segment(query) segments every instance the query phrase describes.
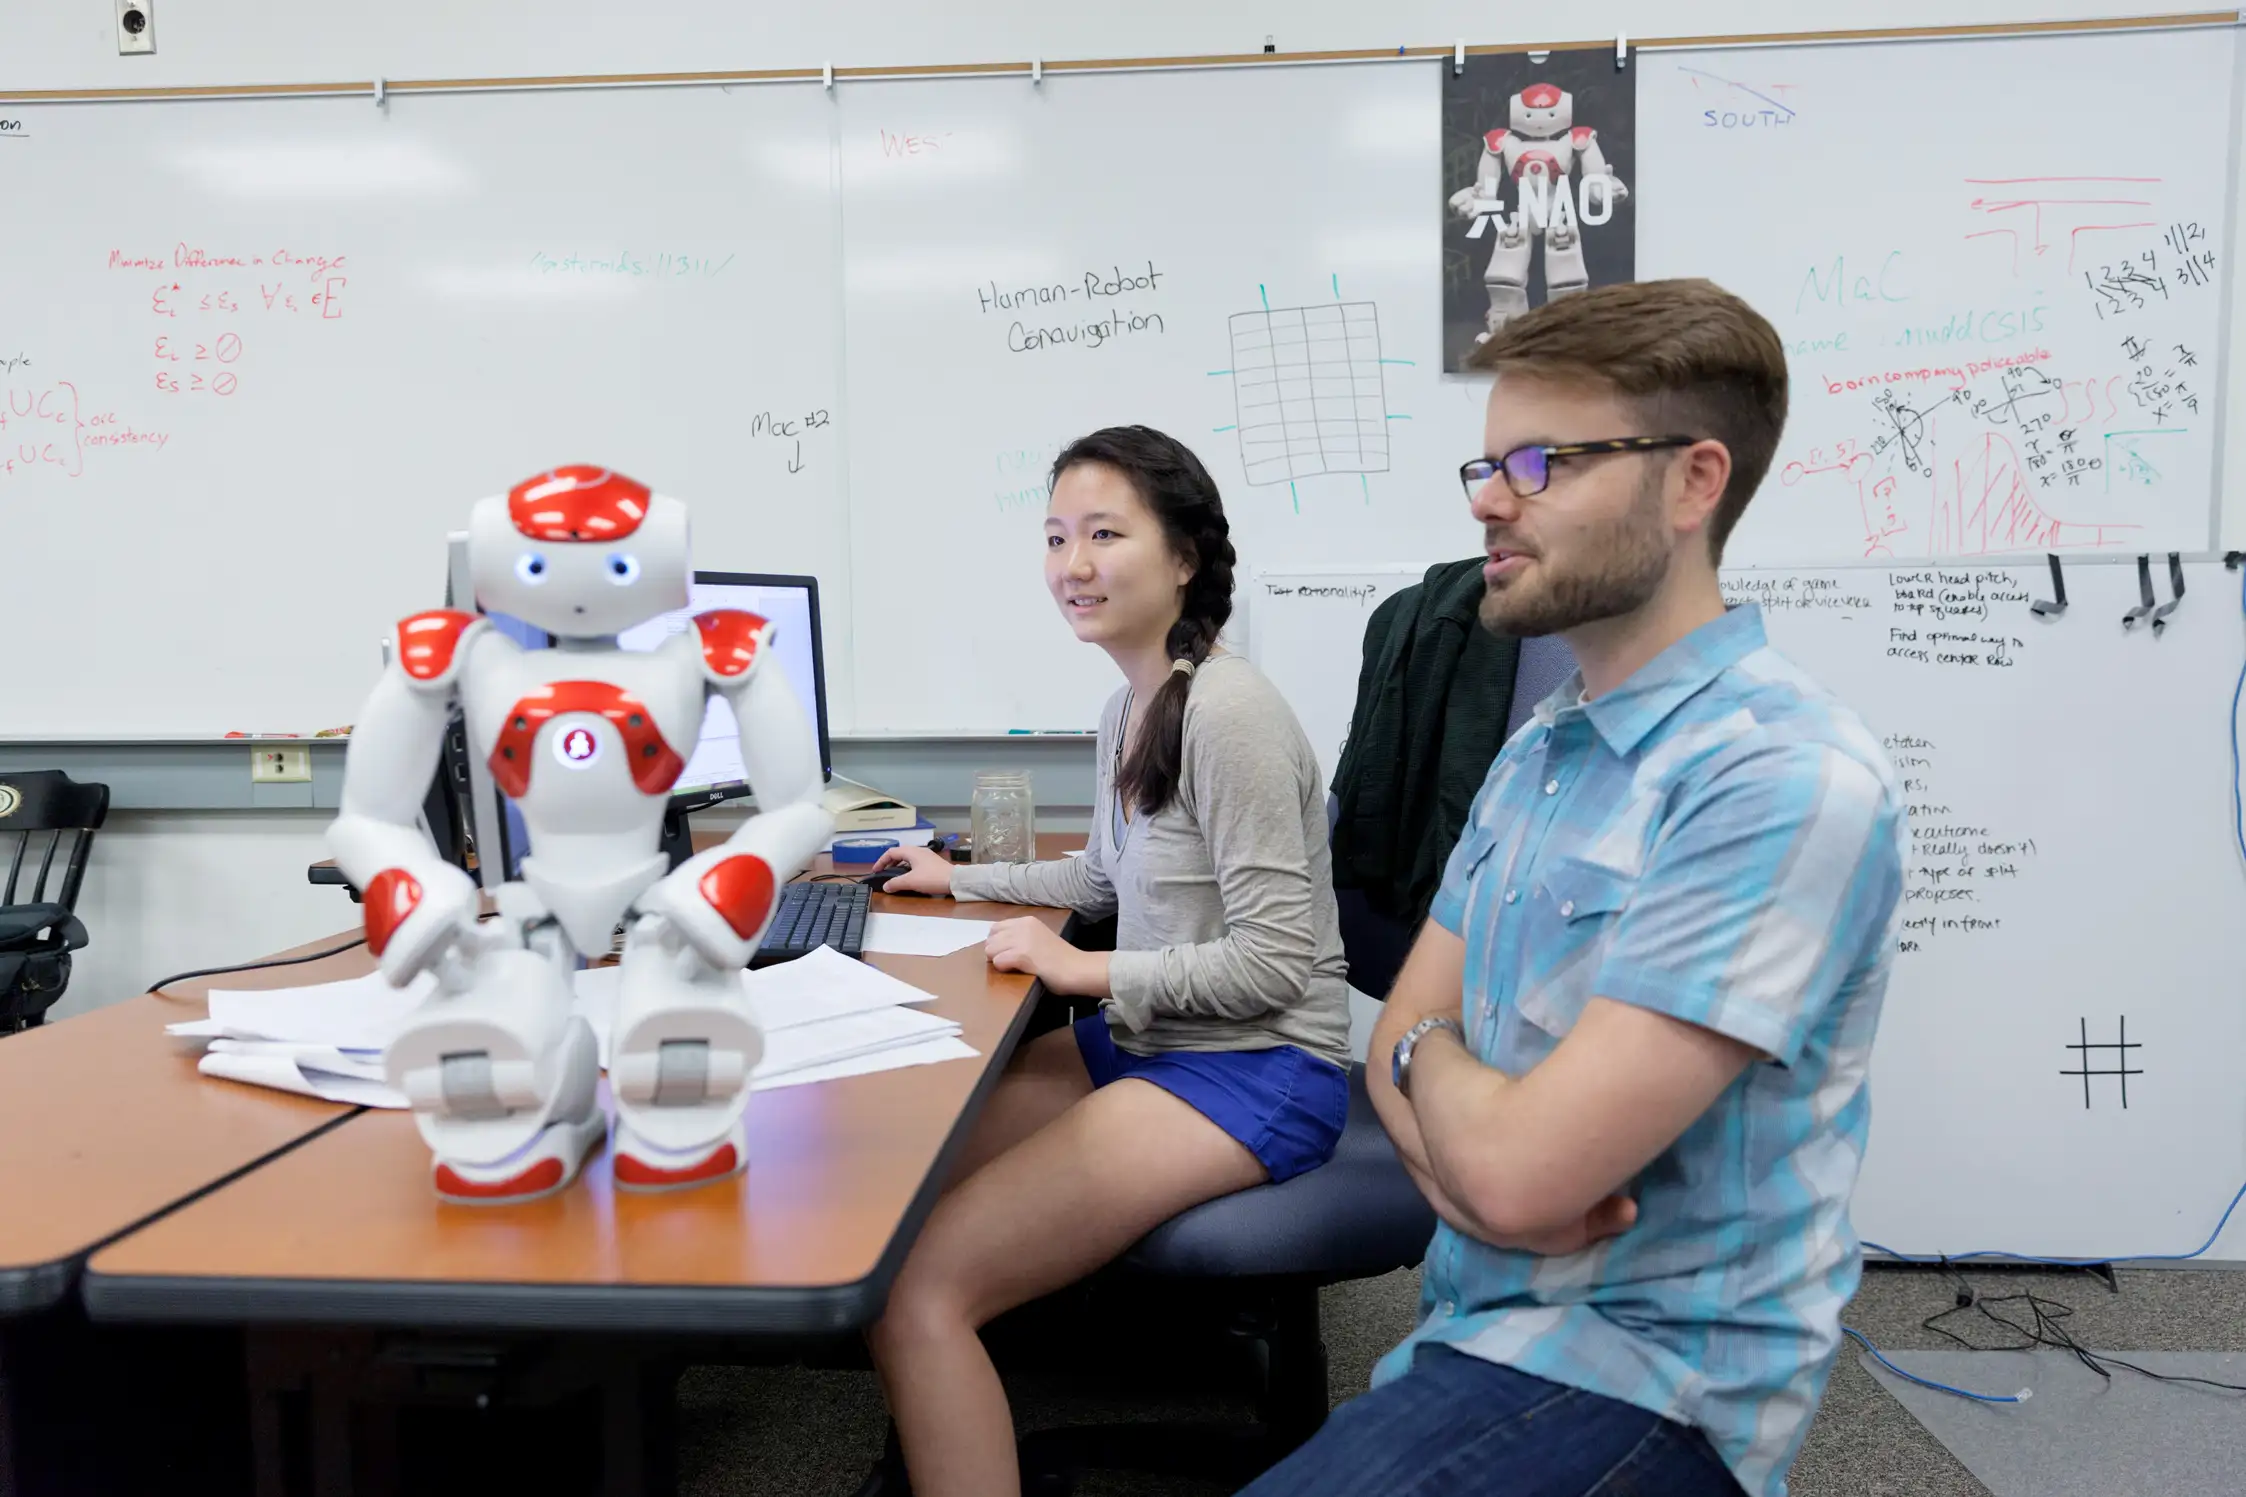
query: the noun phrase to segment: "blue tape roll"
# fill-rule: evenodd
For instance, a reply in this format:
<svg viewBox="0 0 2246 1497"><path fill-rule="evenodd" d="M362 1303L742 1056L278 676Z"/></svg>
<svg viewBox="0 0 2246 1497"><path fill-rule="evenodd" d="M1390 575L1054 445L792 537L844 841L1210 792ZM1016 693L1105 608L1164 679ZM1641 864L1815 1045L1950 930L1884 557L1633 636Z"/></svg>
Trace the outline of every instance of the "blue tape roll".
<svg viewBox="0 0 2246 1497"><path fill-rule="evenodd" d="M877 861L884 852L899 845L895 839L874 837L847 837L836 839L832 847L832 856L835 863L870 864Z"/></svg>

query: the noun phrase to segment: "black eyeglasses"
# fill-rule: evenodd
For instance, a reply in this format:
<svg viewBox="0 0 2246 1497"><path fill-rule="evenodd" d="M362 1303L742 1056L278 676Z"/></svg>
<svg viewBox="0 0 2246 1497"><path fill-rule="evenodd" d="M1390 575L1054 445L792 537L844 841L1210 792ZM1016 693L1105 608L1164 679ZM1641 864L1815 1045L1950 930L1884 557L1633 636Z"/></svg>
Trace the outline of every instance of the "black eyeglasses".
<svg viewBox="0 0 2246 1497"><path fill-rule="evenodd" d="M1515 496L1527 498L1543 492L1549 485L1554 460L1596 455L1652 451L1690 446L1702 439L1680 435L1656 437L1643 436L1558 445L1532 445L1515 448L1497 459L1477 458L1462 464L1458 472L1470 502L1485 484L1502 471Z"/></svg>

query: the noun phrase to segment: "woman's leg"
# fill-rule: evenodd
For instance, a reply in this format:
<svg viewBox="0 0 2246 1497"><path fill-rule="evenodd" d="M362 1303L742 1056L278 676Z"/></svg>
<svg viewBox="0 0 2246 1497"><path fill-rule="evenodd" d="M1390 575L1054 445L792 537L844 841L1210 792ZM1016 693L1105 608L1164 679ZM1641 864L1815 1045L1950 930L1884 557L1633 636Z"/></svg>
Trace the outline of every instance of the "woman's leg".
<svg viewBox="0 0 2246 1497"><path fill-rule="evenodd" d="M1094 1090L1071 1026L1044 1034L1018 1050L987 1101L952 1172L947 1189L957 1187L983 1166L1054 1120Z"/></svg>
<svg viewBox="0 0 2246 1497"><path fill-rule="evenodd" d="M1002 1497L1019 1491L1013 1424L1000 1381L977 1333L982 1324L1007 1310L1076 1280L1117 1256L1146 1232L1194 1204L1262 1182L1265 1170L1247 1149L1186 1103L1146 1081L1126 1078L1094 1093L963 1181L938 1204L890 1294L886 1312L870 1340L899 1433L916 1497Z"/></svg>

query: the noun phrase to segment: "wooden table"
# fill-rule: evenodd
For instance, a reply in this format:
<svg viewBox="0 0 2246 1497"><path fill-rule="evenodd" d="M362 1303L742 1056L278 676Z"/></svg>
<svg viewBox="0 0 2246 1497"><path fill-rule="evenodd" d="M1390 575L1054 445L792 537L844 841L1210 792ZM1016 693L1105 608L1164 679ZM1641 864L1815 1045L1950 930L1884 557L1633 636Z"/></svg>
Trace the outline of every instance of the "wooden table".
<svg viewBox="0 0 2246 1497"><path fill-rule="evenodd" d="M101 1250L87 1266L81 1292L97 1323L242 1326L252 1486L260 1495L288 1492L289 1450L308 1449L316 1494L408 1492L405 1422L416 1410L526 1411L556 1440L597 1428L597 1460L568 1473L624 1497L669 1490L673 1391L684 1339L831 1335L871 1323L986 1098L1038 1008L1030 980L990 970L979 944L944 958L872 957L872 963L939 996L927 1009L958 1021L979 1057L755 1094L749 1107L750 1166L742 1177L692 1191L650 1196L615 1192L605 1148L569 1188L542 1201L493 1209L442 1205L428 1187L428 1150L406 1112L365 1111ZM875 911L991 919L1027 914L1062 928L1065 912L875 895ZM1083 839L1040 839L1049 857Z"/></svg>
<svg viewBox="0 0 2246 1497"><path fill-rule="evenodd" d="M496 1208L442 1205L428 1187L428 1152L408 1113L369 1111L101 1250L88 1264L83 1296L96 1319L769 1334L841 1332L876 1319L891 1283L980 1107L1026 1027L1034 1006L1028 978L991 970L979 945L944 958L872 957L874 965L939 995L929 1011L957 1020L980 1057L756 1094L749 1108L750 1168L732 1181L684 1192L647 1196L615 1191L605 1149L589 1160L578 1183L540 1202ZM1064 912L876 895L874 909L984 919L1032 913L1059 929Z"/></svg>
<svg viewBox="0 0 2246 1497"><path fill-rule="evenodd" d="M33 1313L65 1298L89 1252L180 1203L261 1164L353 1114L354 1108L255 1088L217 1084L197 1073L195 1057L165 1036L164 1024L207 1016L203 997L212 987L257 988L334 980L364 973L372 964L362 947L321 961L180 983L166 996L145 995L0 1039L0 1317ZM352 939L348 931L280 954L285 957L319 951Z"/></svg>
<svg viewBox="0 0 2246 1497"><path fill-rule="evenodd" d="M72 1292L87 1254L179 1204L247 1172L354 1115L355 1108L211 1080L164 1034L164 1024L207 1015L203 996L213 987L259 988L353 977L372 965L362 946L321 960L194 980L0 1040L0 1491L24 1497L116 1490L179 1490L178 1473L201 1472L225 1488L247 1484L240 1438L241 1336L211 1329L89 1326ZM287 958L327 950L353 939L347 932L279 954Z"/></svg>

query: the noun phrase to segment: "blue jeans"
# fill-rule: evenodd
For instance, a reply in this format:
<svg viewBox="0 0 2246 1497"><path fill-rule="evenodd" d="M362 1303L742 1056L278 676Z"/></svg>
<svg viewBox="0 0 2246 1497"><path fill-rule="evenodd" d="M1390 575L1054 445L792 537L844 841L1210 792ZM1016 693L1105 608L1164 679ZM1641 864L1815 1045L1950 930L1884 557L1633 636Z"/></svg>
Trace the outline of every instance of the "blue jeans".
<svg viewBox="0 0 2246 1497"><path fill-rule="evenodd" d="M1702 1433L1629 1404L1551 1382L1438 1345L1421 1347L1408 1374L1342 1405L1312 1439L1242 1492L1241 1497L1606 1497L1738 1497L1739 1487Z"/></svg>

